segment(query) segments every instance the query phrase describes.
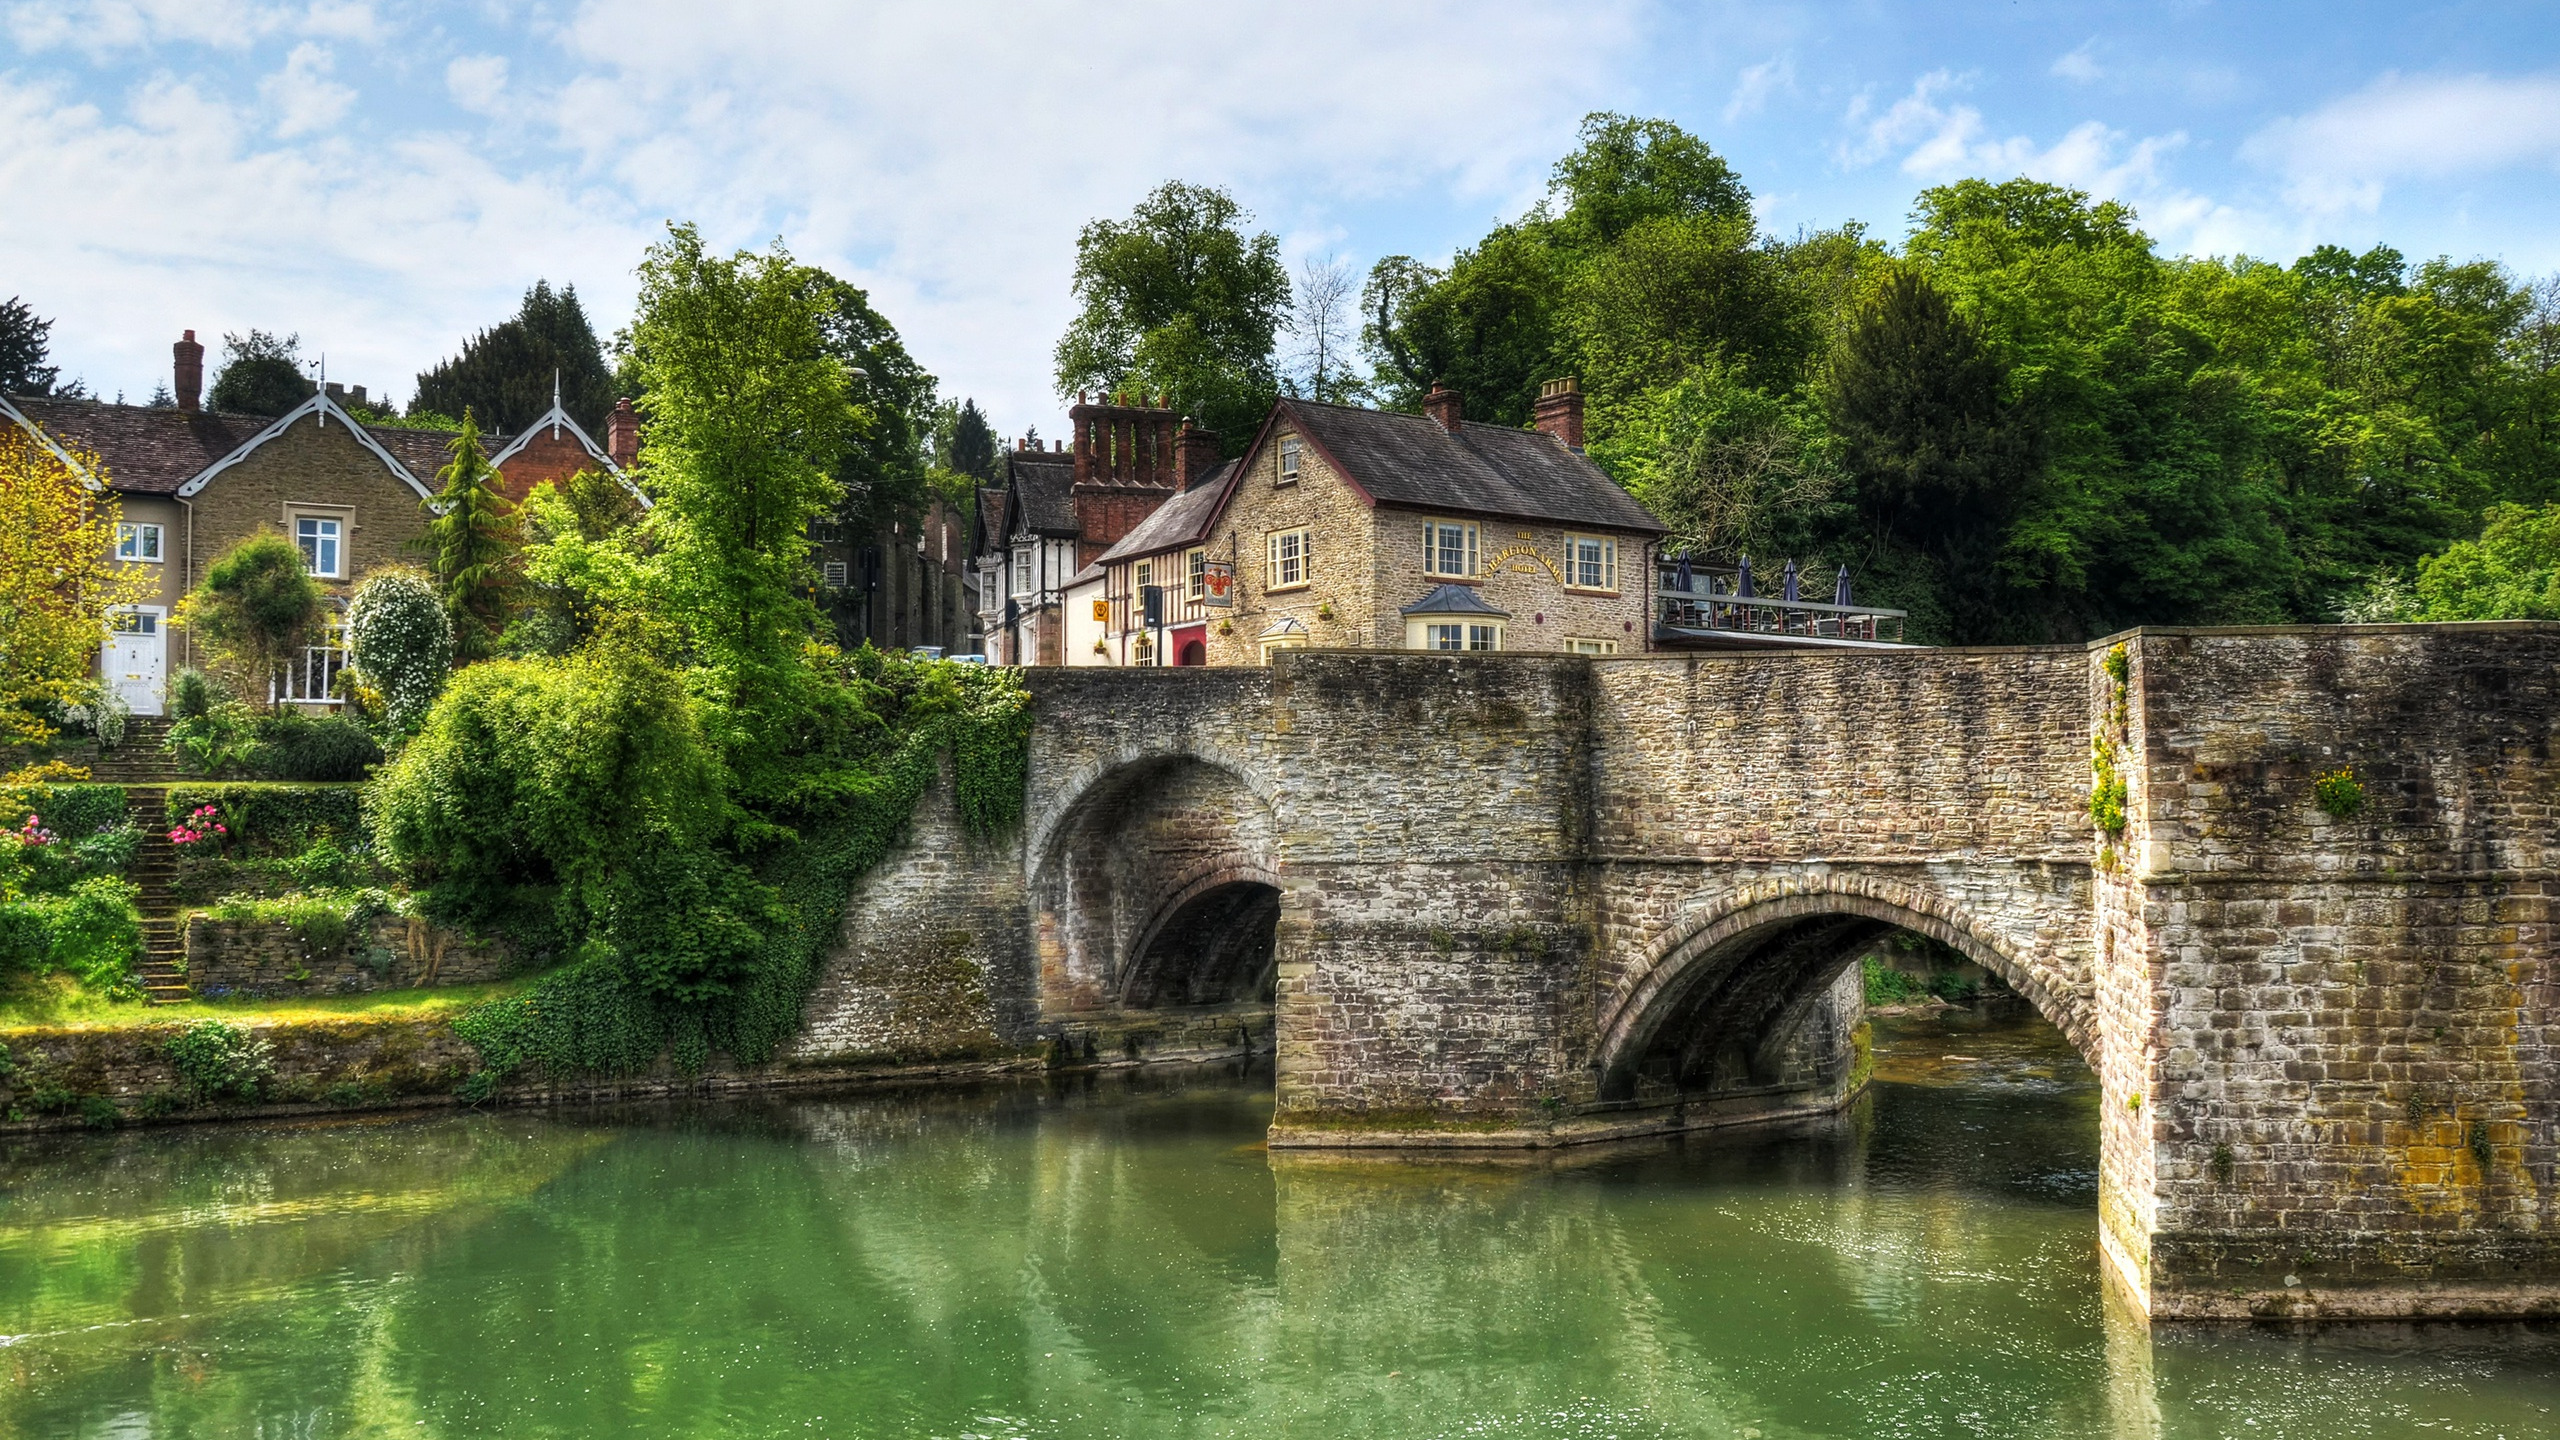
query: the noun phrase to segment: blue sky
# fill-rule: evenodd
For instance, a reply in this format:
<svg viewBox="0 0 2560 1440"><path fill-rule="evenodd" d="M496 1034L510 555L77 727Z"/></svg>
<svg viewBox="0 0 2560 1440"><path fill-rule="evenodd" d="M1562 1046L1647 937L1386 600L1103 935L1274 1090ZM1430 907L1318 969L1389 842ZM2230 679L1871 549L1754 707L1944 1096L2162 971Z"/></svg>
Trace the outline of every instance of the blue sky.
<svg viewBox="0 0 2560 1440"><path fill-rule="evenodd" d="M57 318L56 359L102 393L147 396L180 329L297 331L335 377L406 397L416 373L507 312L535 277L575 283L606 330L627 318L633 262L667 218L692 219L723 244L786 238L796 253L863 283L949 393L977 395L1004 431L1060 432L1047 358L1067 315L1074 231L1173 177L1228 186L1296 259L1446 255L1533 202L1587 110L1673 117L1733 160L1775 231L1858 220L1895 238L1919 188L1964 174L2035 175L2131 202L2167 251L2292 257L2320 241L2500 259L2528 276L2560 270L2560 25L2546 4L1851 4L1443 3L754 5L651 0L399 7L356 0L0 0L0 289Z"/></svg>

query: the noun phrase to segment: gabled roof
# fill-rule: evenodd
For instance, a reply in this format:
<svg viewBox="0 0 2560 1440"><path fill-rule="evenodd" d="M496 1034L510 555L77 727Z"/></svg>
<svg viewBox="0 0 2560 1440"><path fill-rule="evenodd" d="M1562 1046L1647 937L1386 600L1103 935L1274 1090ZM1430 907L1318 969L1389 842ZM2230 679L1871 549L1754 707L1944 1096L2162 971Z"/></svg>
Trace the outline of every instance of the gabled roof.
<svg viewBox="0 0 2560 1440"><path fill-rule="evenodd" d="M1007 502L1008 492L1002 487L979 487L976 491L977 506L973 525L972 554L981 557L1000 555L1007 548L1006 541L1009 536Z"/></svg>
<svg viewBox="0 0 2560 1440"><path fill-rule="evenodd" d="M265 422L263 418L180 410L172 407L122 406L85 400L21 397L8 404L13 419L61 456L66 446L95 454L104 466L108 487L119 492L168 495L245 442Z"/></svg>
<svg viewBox="0 0 2560 1440"><path fill-rule="evenodd" d="M1428 417L1283 398L1277 402L1254 447L1285 417L1367 501L1378 504L1661 534L1664 525L1588 458L1539 431L1463 422L1454 432Z"/></svg>
<svg viewBox="0 0 2560 1440"><path fill-rule="evenodd" d="M488 458L492 470L499 468L546 430L556 437L564 427L590 457L597 461L608 475L616 479L644 511L652 508L652 502L613 460L609 453L589 436L560 403L555 382L554 402L548 411Z"/></svg>
<svg viewBox="0 0 2560 1440"><path fill-rule="evenodd" d="M353 437L423 501L432 499L435 492L423 483L369 428L357 423L323 388L210 466L178 486L174 493L184 499L200 492L221 473L238 464L262 446L288 432L294 424L308 417L325 427L334 415ZM407 437L433 436L440 432L396 431L385 432L401 438L404 448L413 448Z"/></svg>
<svg viewBox="0 0 2560 1440"><path fill-rule="evenodd" d="M1402 608L1400 613L1406 616L1480 616L1502 619L1508 619L1510 613L1494 607L1482 599L1473 586L1445 583L1436 587L1421 599Z"/></svg>
<svg viewBox="0 0 2560 1440"><path fill-rule="evenodd" d="M1038 535L1074 537L1081 535L1072 500L1074 474L1073 457L1063 452L1010 451L1006 453L1008 488L1015 498L1010 509L1008 533L1022 528Z"/></svg>
<svg viewBox="0 0 2560 1440"><path fill-rule="evenodd" d="M6 395L0 393L0 417L17 426L39 445L51 454L87 488L93 491L103 488L93 473L60 445L53 436L14 405Z"/></svg>
<svg viewBox="0 0 2560 1440"><path fill-rule="evenodd" d="M1238 463L1230 461L1209 473L1201 482L1160 505L1100 557L1097 563L1107 564L1117 560L1202 543L1213 530L1238 470Z"/></svg>

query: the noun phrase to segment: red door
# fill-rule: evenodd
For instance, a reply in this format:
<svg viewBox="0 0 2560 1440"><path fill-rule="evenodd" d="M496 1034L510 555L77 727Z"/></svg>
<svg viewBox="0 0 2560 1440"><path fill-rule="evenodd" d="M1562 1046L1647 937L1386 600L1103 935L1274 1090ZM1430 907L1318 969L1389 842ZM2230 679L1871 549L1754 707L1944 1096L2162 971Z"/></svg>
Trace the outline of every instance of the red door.
<svg viewBox="0 0 2560 1440"><path fill-rule="evenodd" d="M1206 666L1205 640L1207 628L1204 624L1182 627L1171 632L1170 645L1176 666Z"/></svg>

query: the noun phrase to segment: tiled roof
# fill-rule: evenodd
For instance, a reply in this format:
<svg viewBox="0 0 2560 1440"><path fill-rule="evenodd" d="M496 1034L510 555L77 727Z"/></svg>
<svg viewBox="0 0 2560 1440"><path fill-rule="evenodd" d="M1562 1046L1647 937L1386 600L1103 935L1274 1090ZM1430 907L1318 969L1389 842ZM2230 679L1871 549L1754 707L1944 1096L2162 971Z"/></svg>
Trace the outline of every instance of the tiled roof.
<svg viewBox="0 0 2560 1440"><path fill-rule="evenodd" d="M1237 462L1230 461L1219 467L1192 488L1161 504L1101 557L1099 563L1200 543L1213 527L1220 512Z"/></svg>
<svg viewBox="0 0 2560 1440"><path fill-rule="evenodd" d="M54 399L12 398L16 408L70 449L98 455L112 489L139 494L171 494L275 423L268 417ZM364 430L426 489L438 489L437 472L450 462L447 448L454 432L367 425ZM483 443L494 447L505 437L488 436Z"/></svg>
<svg viewBox="0 0 2560 1440"><path fill-rule="evenodd" d="M1664 532L1663 524L1588 459L1541 432L1465 422L1453 433L1428 417L1283 399L1278 407L1377 503L1654 533Z"/></svg>
<svg viewBox="0 0 2560 1440"><path fill-rule="evenodd" d="M70 450L97 455L111 488L138 494L169 494L256 434L271 422L264 417L189 412L167 407L118 406L90 401L12 397L14 406Z"/></svg>
<svg viewBox="0 0 2560 1440"><path fill-rule="evenodd" d="M1009 534L1007 523L1007 492L1001 487L979 487L976 492L977 501L973 540L973 553L982 556L1003 554Z"/></svg>
<svg viewBox="0 0 2560 1440"><path fill-rule="evenodd" d="M1477 615L1508 619L1509 613L1492 606L1481 598L1473 586L1443 583L1416 602L1401 609L1400 613L1407 616L1426 615Z"/></svg>
<svg viewBox="0 0 2560 1440"><path fill-rule="evenodd" d="M364 428L428 490L437 491L444 487L438 473L452 462L448 448L456 432L406 429L368 425ZM483 436L484 451L496 448L504 437Z"/></svg>
<svg viewBox="0 0 2560 1440"><path fill-rule="evenodd" d="M1073 456L1060 452L1013 451L1006 454L1010 487L1018 497L1022 510L1019 520L1035 533L1068 536L1081 533L1072 502Z"/></svg>

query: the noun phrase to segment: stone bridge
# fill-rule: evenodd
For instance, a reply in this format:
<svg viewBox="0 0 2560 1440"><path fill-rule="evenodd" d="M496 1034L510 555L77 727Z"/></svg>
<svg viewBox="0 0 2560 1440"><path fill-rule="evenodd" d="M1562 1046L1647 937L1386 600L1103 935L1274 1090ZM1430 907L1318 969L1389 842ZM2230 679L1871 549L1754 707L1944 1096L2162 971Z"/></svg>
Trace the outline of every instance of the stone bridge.
<svg viewBox="0 0 2560 1440"><path fill-rule="evenodd" d="M1285 651L1270 669L1029 671L1038 710L1025 823L1001 842L963 836L947 792L924 802L905 848L863 883L795 1058L924 1060L1040 1052L1071 1063L1276 1051L1275 1146L1528 1147L1834 1111L1866 1080L1858 955L1896 928L1941 940L2006 979L2070 1039L2102 1081L2100 1239L2116 1273L2155 1316L2559 1314L2560 972L2551 937L2560 815L2560 625L2135 631L2088 647L1584 658ZM2095 754L2125 778L2124 827L2102 833L2090 819ZM2317 777L2345 770L2362 789L2358 813L2334 816L2314 799Z"/></svg>

